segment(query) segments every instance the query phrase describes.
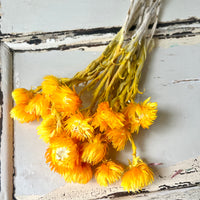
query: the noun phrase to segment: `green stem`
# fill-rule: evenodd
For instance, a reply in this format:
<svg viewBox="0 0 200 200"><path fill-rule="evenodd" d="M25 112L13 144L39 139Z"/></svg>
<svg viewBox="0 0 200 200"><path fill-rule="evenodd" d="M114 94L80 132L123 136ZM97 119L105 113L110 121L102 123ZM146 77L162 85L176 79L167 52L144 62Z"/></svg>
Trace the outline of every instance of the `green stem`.
<svg viewBox="0 0 200 200"><path fill-rule="evenodd" d="M134 141L132 137L132 135L129 136L129 141L131 142L133 153L133 158L137 157L136 156L136 150L137 148Z"/></svg>

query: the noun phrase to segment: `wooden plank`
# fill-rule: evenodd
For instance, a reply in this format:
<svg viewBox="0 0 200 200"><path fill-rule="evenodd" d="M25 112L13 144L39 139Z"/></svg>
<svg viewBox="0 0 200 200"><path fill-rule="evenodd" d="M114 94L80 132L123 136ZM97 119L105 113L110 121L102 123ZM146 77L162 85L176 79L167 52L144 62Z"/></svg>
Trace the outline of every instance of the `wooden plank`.
<svg viewBox="0 0 200 200"><path fill-rule="evenodd" d="M0 199L7 200L9 200L13 198L13 171L14 173L13 166L13 124L9 114L12 107L12 100L10 97L11 93L13 89L13 84L12 80L13 80L12 72L13 60L13 56L12 52L9 48L9 47L4 44L1 45L1 49L2 57L1 55L2 63L2 81L3 103L3 119L2 126L1 147L1 188Z"/></svg>
<svg viewBox="0 0 200 200"><path fill-rule="evenodd" d="M4 42L8 43L9 46L16 52L34 51L59 50L67 50L80 48L85 49L83 48L98 47L107 45L114 36L120 29L122 27L112 27L110 28L104 28L82 29L69 31L55 32L51 33L47 32L31 34L13 34L15 35L6 34L2 36ZM158 25L155 33L154 38L159 39L181 39L181 38L185 39L190 38L192 41L196 35L198 38L200 34L200 19L196 18L187 18L189 19L177 20L166 22L158 23Z"/></svg>
<svg viewBox="0 0 200 200"><path fill-rule="evenodd" d="M33 1L27 0L19 0L15 2L11 0L2 0L2 11L3 15L2 20L2 33L28 33L39 32L53 32L58 31L80 29L84 29L100 27L121 26L125 19L128 9L130 2L129 0L83 0L78 2L73 0L67 0L69 1L61 0L58 2L54 0ZM189 0L169 0L163 2L160 19L161 22L169 21L177 19L183 19L191 17L195 17L199 18L200 16L199 10L200 10L200 0L192 0L192 4Z"/></svg>

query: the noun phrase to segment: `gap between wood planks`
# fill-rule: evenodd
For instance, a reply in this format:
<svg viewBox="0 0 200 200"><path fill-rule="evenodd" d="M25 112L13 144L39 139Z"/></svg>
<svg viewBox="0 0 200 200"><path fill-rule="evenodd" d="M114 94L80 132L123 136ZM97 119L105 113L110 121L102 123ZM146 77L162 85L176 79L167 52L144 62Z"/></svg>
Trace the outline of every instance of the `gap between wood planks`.
<svg viewBox="0 0 200 200"><path fill-rule="evenodd" d="M121 27L98 27L100 28L84 29L72 30L56 32L49 32L21 34L1 34L0 39L4 42L8 43L11 48L17 52L34 51L40 51L63 50L79 49L83 50L86 48L105 46L109 43L115 34L119 31ZM159 22L155 33L154 38L161 39L171 39L192 38L200 36L200 19L193 17L187 19L171 21L169 22ZM134 30L134 27L130 28Z"/></svg>

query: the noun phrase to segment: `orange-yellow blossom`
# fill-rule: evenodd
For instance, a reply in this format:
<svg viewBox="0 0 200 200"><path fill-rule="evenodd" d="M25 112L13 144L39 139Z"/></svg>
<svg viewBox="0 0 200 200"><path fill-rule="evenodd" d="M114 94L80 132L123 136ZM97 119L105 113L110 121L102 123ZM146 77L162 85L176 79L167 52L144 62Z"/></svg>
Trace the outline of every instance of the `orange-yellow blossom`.
<svg viewBox="0 0 200 200"><path fill-rule="evenodd" d="M60 85L59 80L57 77L50 75L44 77L44 81L42 83L42 90L43 94L47 96L48 97L52 95L57 90L59 85Z"/></svg>
<svg viewBox="0 0 200 200"><path fill-rule="evenodd" d="M10 112L10 114L11 118L16 119L21 123L26 123L34 121L34 120L39 117L35 114L37 113L30 113L25 111L26 105L27 104L17 104L15 107L14 106Z"/></svg>
<svg viewBox="0 0 200 200"><path fill-rule="evenodd" d="M38 116L42 116L40 117L44 118L48 115L50 114L50 101L47 100L44 95L37 93L39 94L37 94L30 100L28 104L25 108L25 111L31 114L35 113L37 117Z"/></svg>
<svg viewBox="0 0 200 200"><path fill-rule="evenodd" d="M66 121L64 125L65 125L65 129L69 135L73 138L75 138L81 141L85 141L86 139L90 139L93 135L94 130L93 128L88 122L92 120L90 118L86 118L86 120L83 115L79 112L77 114L71 115L67 121Z"/></svg>
<svg viewBox="0 0 200 200"><path fill-rule="evenodd" d="M51 100L53 104L58 112L64 112L69 115L73 114L78 110L81 105L81 101L79 97L76 93L75 90L71 90L68 86L64 85L60 86L59 86L57 90L51 95Z"/></svg>
<svg viewBox="0 0 200 200"><path fill-rule="evenodd" d="M131 134L128 129L124 126L124 127L117 129L113 129L109 130L105 133L107 138L108 138L108 139L112 144L114 148L118 151L119 151L123 150L127 142L129 137Z"/></svg>
<svg viewBox="0 0 200 200"><path fill-rule="evenodd" d="M121 113L113 111L111 107L109 107L109 103L107 102L103 102L98 105L97 111L94 115L94 118L92 124L95 128L100 127L100 131L102 132L108 129L109 128L113 129L116 128L120 128L124 126L124 120L125 122L124 115Z"/></svg>
<svg viewBox="0 0 200 200"><path fill-rule="evenodd" d="M120 179L122 174L124 170L122 166L112 161L104 161L101 165L96 168L95 177L97 181L98 184L102 186L108 186L108 184L111 184L115 182Z"/></svg>
<svg viewBox="0 0 200 200"><path fill-rule="evenodd" d="M31 99L32 99L34 94L32 90L28 90L24 88L19 88L15 89L12 93L12 96L16 104L28 104Z"/></svg>
<svg viewBox="0 0 200 200"><path fill-rule="evenodd" d="M91 180L93 175L92 172L91 165L87 163L80 163L80 165L75 165L73 169L68 169L68 171L66 171L63 175L66 182L72 182L76 183L85 184Z"/></svg>
<svg viewBox="0 0 200 200"><path fill-rule="evenodd" d="M69 170L67 169L72 169L77 165L79 165L80 161L78 145L69 137L59 136L61 137L55 137L51 139L50 144L45 154L46 159L46 163L49 163L50 168L56 172L60 173L58 174L63 174Z"/></svg>
<svg viewBox="0 0 200 200"><path fill-rule="evenodd" d="M38 132L38 135L40 135L40 138L44 140L47 144L50 140L50 139L54 137L55 136L66 135L66 134L63 130L63 128L60 120L54 115L48 115L41 123L37 128Z"/></svg>
<svg viewBox="0 0 200 200"><path fill-rule="evenodd" d="M82 158L83 162L85 162L89 163L93 165L95 165L101 161L105 157L107 150L107 143L103 140L105 140L102 135L103 134L98 134L92 138L90 142L87 142L83 143L82 154Z"/></svg>
<svg viewBox="0 0 200 200"><path fill-rule="evenodd" d="M146 186L150 184L154 181L153 173L151 169L149 168L147 164L142 161L139 157L135 157L137 158L133 158L133 162L129 164L129 169L128 171L124 173L121 184L124 189L125 190L129 192L132 191L134 192L142 189Z"/></svg>
<svg viewBox="0 0 200 200"><path fill-rule="evenodd" d="M148 102L150 101L150 97L143 101L145 102L139 103L132 102L125 108L124 113L124 114L128 122L130 123L132 132L136 132L138 133L140 126L145 129L152 125L154 121L157 117L157 103L155 102Z"/></svg>

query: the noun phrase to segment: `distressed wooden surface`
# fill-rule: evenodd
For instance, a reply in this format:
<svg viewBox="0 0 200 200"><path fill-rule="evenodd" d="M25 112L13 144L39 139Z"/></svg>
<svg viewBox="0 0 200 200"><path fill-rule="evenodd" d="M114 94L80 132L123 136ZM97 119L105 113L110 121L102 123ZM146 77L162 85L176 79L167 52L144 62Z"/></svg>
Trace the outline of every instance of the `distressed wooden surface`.
<svg viewBox="0 0 200 200"><path fill-rule="evenodd" d="M198 118L196 110L199 106L198 98L199 84L199 57L198 50L200 47L198 43L199 39L198 35L192 37L188 37L164 39L160 39L153 53L149 58L146 67L143 72L141 87L147 90L140 98L145 98L151 95L153 100L158 102L159 106L159 114L158 119L154 125L148 130L143 132L135 139L138 146L138 153L149 162L163 162L165 167L174 164L178 161L184 160L199 155L199 136L198 132L199 128ZM65 184L63 179L58 175L50 171L44 160L44 154L46 146L39 138L36 133L37 122L29 124L21 124L15 121L15 193L16 197L24 196L25 199L30 195L38 195L50 192ZM16 52L14 58L15 62L14 75L14 83L15 87L24 87L29 88L32 86L36 86L41 83L43 75L52 74L59 76L65 75L69 77L81 69L98 56L104 47L97 46L82 49L78 48L73 48L66 51L46 51ZM69 188L78 194L82 193L75 190L78 187L81 191L88 191L87 194L92 190L103 191L107 191L106 195L110 193L104 188L99 188L93 179L88 185L84 186L67 184L65 188ZM131 159L130 147L129 144L124 152L120 152L115 158L126 164L128 158ZM191 64L190 52L193 52L192 63L194 64L189 68L185 68ZM113 187L117 191L122 191L120 187L113 185L108 190ZM187 104L191 100L191 96L196 96L197 98L192 99L192 104ZM167 185L170 180L162 179ZM175 188L173 184L166 190L171 190L170 187ZM185 177L179 182L185 182ZM37 144L37 149L32 150ZM179 139L184 137L184 141ZM164 185L164 183L159 183L159 185ZM187 188L191 186L186 184ZM70 66L77 66L75 68ZM187 145L187 152L185 148Z"/></svg>
<svg viewBox="0 0 200 200"><path fill-rule="evenodd" d="M13 2L13 0L2 0L2 11L4 14L2 18L2 33L6 33L49 32L68 30L93 28L100 27L104 27L121 26L124 21L130 2L130 0L82 0L77 3L77 1L71 0L66 1L64 0L59 0L59 4L56 0L42 0L44 1L36 0L33 1L29 0L17 0ZM160 21L172 21L178 19L186 19L190 17L196 16L198 19L200 16L199 12L200 8L199 0L192 0L192 2L185 0L163 0L163 7L161 11Z"/></svg>
<svg viewBox="0 0 200 200"><path fill-rule="evenodd" d="M136 139L139 145L139 150L147 161L160 161L164 162L164 166L153 167L156 174L155 182L150 186L144 189L140 194L136 194L124 192L119 182L107 188L99 187L93 180L86 185L70 184L65 184L63 180L57 175L52 173L44 162L43 152L46 147L43 142L38 140L35 129L38 124L20 125L15 122L16 133L21 132L15 138L15 185L11 185L15 190L14 196L18 199L22 200L73 199L136 199L200 199L200 181L199 134L199 116L197 111L200 109L198 102L200 100L199 91L200 76L199 67L199 57L200 29L199 0L194 0L192 3L186 0L170 0L164 2L165 9L164 9L154 38L158 41L155 52L152 54L152 58L148 60L147 65L154 59L160 48L166 52L162 57L155 62L156 66L160 66L161 71L157 71L155 67L145 69L141 86L145 86L146 91L145 96L151 95L154 101L161 101L160 106L160 117L151 130L146 135ZM69 22L62 23L58 20L61 16L59 11L56 20L60 22L49 27L47 23L43 26L40 25L45 22L52 23L51 18L46 18L42 21L38 20L36 24L26 24L28 19L20 15L18 19L15 19L10 15L15 3L10 7L11 0L2 1L10 11L4 16L3 27L4 34L0 35L0 39L7 44L15 51L15 57L16 65L21 66L22 72L17 67L14 78L15 87L26 87L28 88L41 82L42 76L54 72L51 68L42 66L39 73L35 70L30 71L30 73L26 78L26 73L30 68L22 67L27 63L32 62L36 65L45 61L35 55L48 53L53 55L57 51L64 56L68 49L73 59L74 52L86 55L77 59L76 68L70 68L71 61L67 64L69 67L66 71L67 76L71 76L76 71L87 65L91 59L96 58L120 28L126 12L122 12L128 5L128 1L123 1L122 6L121 14L116 18L110 18L110 21L103 21L102 28L100 19L96 25L88 19L82 23ZM19 13L23 2L31 9L39 3L26 0L18 0L18 5L19 9L15 11ZM62 57L56 64L57 69L55 75L61 76L60 69ZM35 13L31 13L29 17L30 21L34 18ZM27 151L34 148L37 144L39 147L33 152ZM19 25L19 21L12 26L13 22L22 17ZM48 9L52 9L55 2L51 1L51 5ZM161 133L162 141L158 142L159 135ZM173 175L180 170L182 171L172 178ZM86 4L90 3L90 0L85 0ZM157 127L157 123L160 123L161 128ZM177 132L173 127L178 126ZM162 98L166 98L166 101L162 102ZM34 156L38 156L36 160L33 160ZM11 21L6 23L10 16ZM122 153L121 157L127 160ZM45 192L40 185L46 188ZM156 84L158 88L152 89ZM38 25L43 28L38 30ZM33 33L33 28L38 33ZM36 12L42 12L43 8ZM192 157L193 159L182 161ZM148 72L151 75L144 75ZM174 113L169 110L174 109ZM25 142L31 140L29 144ZM176 163L177 160L183 162ZM109 16L114 13L108 13ZM28 137L27 132L31 134ZM179 12L176 11L178 6ZM175 122L176 118L179 123ZM148 154L152 151L152 155ZM65 14L70 14L65 11ZM157 152L161 149L162 152ZM63 1L62 4L67 3ZM76 19L83 19L79 17Z"/></svg>
<svg viewBox="0 0 200 200"><path fill-rule="evenodd" d="M95 47L100 47L108 44L115 34L120 30L120 26L113 27L107 28L101 28L81 29L69 31L54 32L27 34L5 34L1 36L3 42L9 43L9 45L15 52L40 51L61 50L61 51L73 49L81 49ZM179 44L183 38L186 43L188 38L190 40L188 44L192 44L191 43L192 38L196 38L195 44L196 43L200 34L200 18L191 17L193 18L183 19L181 20L179 19L168 22L159 22L155 33L154 38L164 40L168 43L173 43L172 39L180 39Z"/></svg>
<svg viewBox="0 0 200 200"><path fill-rule="evenodd" d="M104 188L92 183L89 183L85 185L72 184L68 184L48 194L41 197L37 196L17 196L17 199L21 200L28 199L32 200L36 199L41 200L57 199L72 200L84 200L91 199L89 200L112 199L117 199L122 200L135 198L133 199L179 199L177 198L186 199L200 199L200 156L183 162L178 163L174 166L166 167L158 166L160 167L153 167L155 172L155 182L151 186L147 187L139 193L125 192L120 186L119 182L111 186ZM180 173L176 174L178 170Z"/></svg>

